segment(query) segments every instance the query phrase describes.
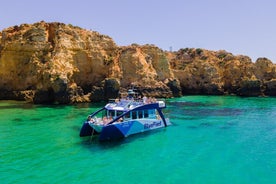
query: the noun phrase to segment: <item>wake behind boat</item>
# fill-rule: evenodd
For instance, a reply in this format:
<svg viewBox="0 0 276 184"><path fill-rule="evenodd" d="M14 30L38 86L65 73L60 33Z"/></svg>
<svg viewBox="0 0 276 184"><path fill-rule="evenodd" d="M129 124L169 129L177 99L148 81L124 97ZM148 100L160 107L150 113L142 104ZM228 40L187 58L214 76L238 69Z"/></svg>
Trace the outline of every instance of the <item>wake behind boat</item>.
<svg viewBox="0 0 276 184"><path fill-rule="evenodd" d="M127 98L118 99L108 103L104 107L93 113L89 115L86 121L84 122L80 132L81 137L94 135L99 133L99 139L100 141L117 139L127 137L130 135L152 130L165 127L171 124L168 118L165 118L162 109L166 108L165 101L161 100L156 100L152 98L143 97L142 99L137 99L137 93L133 90L129 90Z"/></svg>

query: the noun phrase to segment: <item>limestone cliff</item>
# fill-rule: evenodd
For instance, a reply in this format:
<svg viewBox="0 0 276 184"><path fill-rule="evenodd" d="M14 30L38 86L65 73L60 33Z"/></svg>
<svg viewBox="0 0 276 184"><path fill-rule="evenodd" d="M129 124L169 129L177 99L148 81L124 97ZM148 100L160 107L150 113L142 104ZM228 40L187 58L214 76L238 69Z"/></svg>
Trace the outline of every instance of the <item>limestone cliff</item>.
<svg viewBox="0 0 276 184"><path fill-rule="evenodd" d="M112 93L106 86L113 84L119 88L126 88L132 85L139 87L145 94L163 97L172 97L172 92L168 86L176 86L169 83L176 80L169 68L169 64L163 51L155 46L146 46L142 47L137 45L126 47L118 47L110 37L94 32L61 23L47 23L42 21L31 25L25 24L4 29L1 33L0 56L0 99L9 99L28 100L37 103L47 103L55 102L62 103L79 102L103 99L114 97L118 95L119 90L115 90L116 93ZM180 95L180 89L177 94Z"/></svg>
<svg viewBox="0 0 276 184"><path fill-rule="evenodd" d="M248 96L275 95L276 87L275 83L276 77L276 65L266 58L259 58L254 64L249 57L241 55L235 56L232 54L223 50L219 51L211 51L200 49L187 48L185 49L181 49L173 54L169 53L171 67L176 77L180 82L183 94L236 94L242 96Z"/></svg>
<svg viewBox="0 0 276 184"><path fill-rule="evenodd" d="M244 96L275 95L276 91L276 67L271 61L265 58L259 58L254 64L248 56L235 56L225 51L212 51L188 48L173 52L164 51L153 45L141 45L133 44L129 46L118 47L110 37L74 26L61 23L47 23L42 21L34 24L24 24L4 29L0 34L0 99L7 99L26 100L36 103L67 103L97 101L117 97L119 92L133 86L139 89L142 94L157 97L170 97L188 94L235 94Z"/></svg>
<svg viewBox="0 0 276 184"><path fill-rule="evenodd" d="M9 28L2 31L0 63L1 68L0 73L1 79L0 84L1 92L8 96L12 95L11 91L19 91L30 90L34 93L28 100L34 101L39 103L57 101L61 103L66 103L70 101L78 101L77 97L81 97L80 100L88 100L84 96L83 91L90 85L94 85L108 76L108 70L105 70L106 58L111 57L117 47L111 38L100 34L96 32L89 31L60 23L49 23L42 22L30 25L25 24Z"/></svg>

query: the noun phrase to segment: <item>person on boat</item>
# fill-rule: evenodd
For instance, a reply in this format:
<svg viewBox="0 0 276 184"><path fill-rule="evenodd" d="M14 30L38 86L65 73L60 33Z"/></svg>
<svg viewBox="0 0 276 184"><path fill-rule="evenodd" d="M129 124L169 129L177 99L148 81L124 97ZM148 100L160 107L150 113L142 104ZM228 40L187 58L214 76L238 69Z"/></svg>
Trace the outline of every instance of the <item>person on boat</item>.
<svg viewBox="0 0 276 184"><path fill-rule="evenodd" d="M107 117L105 115L102 120L103 120L103 123L104 125L108 123L109 122Z"/></svg>
<svg viewBox="0 0 276 184"><path fill-rule="evenodd" d="M93 118L89 115L87 119L87 120L89 123L93 123L94 122Z"/></svg>
<svg viewBox="0 0 276 184"><path fill-rule="evenodd" d="M108 121L109 122L111 122L113 120L112 116L109 116Z"/></svg>
<svg viewBox="0 0 276 184"><path fill-rule="evenodd" d="M146 104L148 100L147 97L148 96L143 96L143 103Z"/></svg>

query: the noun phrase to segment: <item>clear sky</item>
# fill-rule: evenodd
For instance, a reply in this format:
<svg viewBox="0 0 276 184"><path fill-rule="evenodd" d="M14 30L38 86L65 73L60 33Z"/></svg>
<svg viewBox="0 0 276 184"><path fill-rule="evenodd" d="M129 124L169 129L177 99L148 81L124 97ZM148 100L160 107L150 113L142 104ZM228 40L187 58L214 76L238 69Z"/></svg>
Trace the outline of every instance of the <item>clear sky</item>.
<svg viewBox="0 0 276 184"><path fill-rule="evenodd" d="M144 44L153 44L165 50L170 50L170 48L175 51L181 48L202 48L210 50L225 50L236 55L242 54L251 57L253 62L259 57L266 57L276 63L276 0L42 0L6 0L0 2L0 31L8 27L25 23L34 23L43 20L47 22L61 22L66 24L70 24L95 31L109 36L113 38L117 45L129 45L133 43Z"/></svg>

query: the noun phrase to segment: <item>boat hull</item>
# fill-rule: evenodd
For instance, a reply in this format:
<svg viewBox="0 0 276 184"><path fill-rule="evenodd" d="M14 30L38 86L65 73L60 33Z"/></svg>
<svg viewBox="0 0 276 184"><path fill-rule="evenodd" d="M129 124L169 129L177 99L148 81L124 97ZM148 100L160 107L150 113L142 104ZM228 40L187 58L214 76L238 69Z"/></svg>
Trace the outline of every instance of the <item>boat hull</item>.
<svg viewBox="0 0 276 184"><path fill-rule="evenodd" d="M119 139L127 137L131 135L160 128L165 127L165 123L161 120L155 119L147 120L149 119L141 119L139 120L134 120L123 122L110 124L105 126L103 125L99 125L91 123L90 124L91 127L99 133L100 133L99 138L100 141L109 140ZM166 119L166 120L167 125L171 125L168 119Z"/></svg>
<svg viewBox="0 0 276 184"><path fill-rule="evenodd" d="M80 131L80 137L91 136L93 132L93 134L98 134L98 132L94 130L94 128L90 126L90 123L86 121L85 121L82 126L81 130Z"/></svg>

